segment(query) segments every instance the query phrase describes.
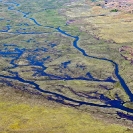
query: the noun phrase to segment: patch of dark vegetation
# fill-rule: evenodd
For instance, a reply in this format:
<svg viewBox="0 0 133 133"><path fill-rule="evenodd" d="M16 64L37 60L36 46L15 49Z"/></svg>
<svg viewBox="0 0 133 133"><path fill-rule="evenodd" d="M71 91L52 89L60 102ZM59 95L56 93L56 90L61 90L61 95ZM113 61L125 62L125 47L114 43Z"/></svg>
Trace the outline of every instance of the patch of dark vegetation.
<svg viewBox="0 0 133 133"><path fill-rule="evenodd" d="M118 9L113 9L109 12L118 12Z"/></svg>

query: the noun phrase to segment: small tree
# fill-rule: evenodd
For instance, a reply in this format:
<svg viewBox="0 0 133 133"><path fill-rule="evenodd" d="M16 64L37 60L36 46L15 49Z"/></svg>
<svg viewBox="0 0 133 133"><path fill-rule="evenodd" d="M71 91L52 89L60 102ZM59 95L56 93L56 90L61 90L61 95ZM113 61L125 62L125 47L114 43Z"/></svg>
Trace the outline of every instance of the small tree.
<svg viewBox="0 0 133 133"><path fill-rule="evenodd" d="M114 9L109 12L118 12L118 9Z"/></svg>

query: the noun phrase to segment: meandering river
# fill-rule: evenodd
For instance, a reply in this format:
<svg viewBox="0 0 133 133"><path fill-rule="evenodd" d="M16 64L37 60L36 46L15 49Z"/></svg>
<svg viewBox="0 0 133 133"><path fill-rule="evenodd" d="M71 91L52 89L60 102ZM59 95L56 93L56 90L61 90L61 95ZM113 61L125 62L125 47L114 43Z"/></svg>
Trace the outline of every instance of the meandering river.
<svg viewBox="0 0 133 133"><path fill-rule="evenodd" d="M133 109L129 109L129 108L123 106L124 102L119 99L120 100L112 100L101 94L100 98L101 100L105 100L105 105L96 104L82 101L76 100L68 97L64 95L59 94L54 92L48 91L41 89L39 85L33 81L26 80L20 77L18 73L10 71L15 76L10 76L0 75L0 77L15 80L21 82L25 84L26 83L31 85L35 87L34 88L40 92L50 94L62 99L63 100L65 100L79 104L79 106L81 105L85 105L101 107L108 108L115 108L132 113L133 113ZM101 58L93 56L88 55L86 51L82 48L79 45L78 47L79 36L74 36L62 30L61 27L56 28L47 26L47 28L52 28L59 32L59 33L68 37L73 38L73 44L72 44L75 49L82 53L82 56L84 56L88 58L95 58L93 59L109 62L113 65L114 69L114 72L119 82L126 93L129 97L130 101L133 102L133 95L126 83L122 77L119 72L119 65L115 62L112 60L105 58ZM40 66L42 68L41 73L42 75L50 77L53 77L60 80L83 80L97 82L108 82L115 83L116 81L110 78L108 78L104 80L97 79L91 76L89 78L78 76L80 77L75 78L69 77L71 76L65 77L63 77L55 75L50 74L45 72L46 67L43 64L43 62L37 61L31 58L28 58L28 59L32 65ZM7 55L15 55L11 61L10 64L13 66L9 68L16 68L17 66L18 65L14 62L19 59L23 53L24 53L25 49L22 49L16 48L15 51L11 52L4 52L0 51L0 55L6 56ZM26 13L22 11L18 10L15 9L14 6L20 6L20 4L15 2L5 3L4 1L0 1L0 2L5 4L8 5L8 10L12 10L17 11L23 14L23 17L27 19L27 18L31 21L37 26L44 26L41 24L39 24L35 18L30 18L28 17L29 13ZM17 31L11 33L14 34L40 34L42 33L32 32L21 32ZM1 30L0 31L2 33L10 33L12 32L9 32L11 27L8 25L7 24L7 29ZM70 61L64 63L64 67L66 67L67 64L71 62ZM46 57L46 60L51 57L47 56L49 57Z"/></svg>

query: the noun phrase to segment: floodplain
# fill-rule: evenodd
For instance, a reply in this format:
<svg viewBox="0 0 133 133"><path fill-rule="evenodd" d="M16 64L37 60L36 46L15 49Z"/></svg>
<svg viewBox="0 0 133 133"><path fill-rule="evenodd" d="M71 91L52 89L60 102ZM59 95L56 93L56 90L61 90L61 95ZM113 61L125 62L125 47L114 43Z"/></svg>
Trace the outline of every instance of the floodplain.
<svg viewBox="0 0 133 133"><path fill-rule="evenodd" d="M1 0L0 3L0 120L0 133L57 133L84 133L88 132L97 133L112 133L116 132L121 133L129 133L133 132L132 126L133 118L133 75L132 62L133 58L132 53L132 49L133 35L131 30L132 24L132 14L120 11L116 12L112 12L112 9L104 8L104 4L103 1L80 0L75 1L65 0L60 1L52 0L49 1L45 0Z"/></svg>

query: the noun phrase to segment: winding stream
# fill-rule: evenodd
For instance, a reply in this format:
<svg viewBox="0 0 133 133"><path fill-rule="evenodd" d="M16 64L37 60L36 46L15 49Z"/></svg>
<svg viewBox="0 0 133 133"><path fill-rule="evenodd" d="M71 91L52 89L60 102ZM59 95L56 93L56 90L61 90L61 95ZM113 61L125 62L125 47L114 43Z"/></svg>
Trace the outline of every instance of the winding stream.
<svg viewBox="0 0 133 133"><path fill-rule="evenodd" d="M65 100L79 104L79 106L81 105L85 105L101 107L108 108L115 108L132 113L133 113L133 109L129 109L129 108L123 106L124 102L120 100L112 100L101 94L100 99L105 101L105 105L96 104L82 101L76 100L54 92L48 91L41 89L39 85L33 81L29 81L24 79L20 77L18 73L16 72L8 71L14 75L12 76L10 76L0 75L0 77L14 80L34 86L34 88L40 92L53 95L54 96L63 100L61 101ZM103 61L109 62L113 65L115 74L122 87L128 96L131 102L133 102L133 95L126 83L119 73L119 67L117 63L112 60L105 58L101 58L93 56L88 55L85 50L78 46L78 42L80 38L78 36L74 36L65 32L66 31L61 30L61 28L60 27L56 28L47 26L47 28L53 28L61 34L71 38L73 38L73 47L79 51L82 55L86 57L95 59ZM50 78L53 77L56 79L63 80L83 80L97 82L106 82L115 83L116 81L110 78L108 78L104 80L96 79L89 73L88 72L89 77L88 78L79 76L80 77L75 78L69 77L71 76L63 77L46 73L45 71L46 67L43 64L43 62L40 62L33 59L35 58L30 58L29 56L28 60L30 61L31 65L40 66L42 69L39 71L38 72L42 74L40 75L47 76ZM6 56L15 54L15 55L11 61L10 64L13 66L9 68L16 68L17 66L17 64L15 64L15 61L18 60L25 50L26 49L22 49L16 48L14 52L4 52L0 51L0 55ZM22 13L24 18L27 18L31 21L37 26L42 26L42 27L44 26L40 24L33 18L28 18L28 15L30 13L24 13L23 11L17 10L18 12ZM8 6L8 10L15 10L14 6L19 6L21 5L15 2L6 3ZM29 32L21 32L17 31L15 32L11 32L14 34L41 34L43 33ZM2 32L11 33L9 31L11 27L8 25L7 24L7 29L1 30L0 29L1 34ZM68 67L67 66L70 62L69 60L68 62L64 62L64 67ZM46 60L50 57L46 57L45 60ZM121 113L117 113L120 115L121 115ZM0 2L2 2L1 0Z"/></svg>

